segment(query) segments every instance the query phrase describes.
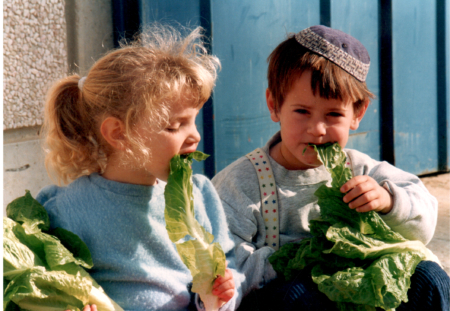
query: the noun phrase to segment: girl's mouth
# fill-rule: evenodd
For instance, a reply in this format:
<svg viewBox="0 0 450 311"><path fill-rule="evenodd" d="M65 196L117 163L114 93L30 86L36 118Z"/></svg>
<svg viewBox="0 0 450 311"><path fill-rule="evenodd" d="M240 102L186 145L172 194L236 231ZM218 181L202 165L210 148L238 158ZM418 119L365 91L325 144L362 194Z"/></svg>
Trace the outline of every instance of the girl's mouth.
<svg viewBox="0 0 450 311"><path fill-rule="evenodd" d="M180 155L187 155L191 153L196 151L196 147L195 149L192 149L186 150L180 153Z"/></svg>

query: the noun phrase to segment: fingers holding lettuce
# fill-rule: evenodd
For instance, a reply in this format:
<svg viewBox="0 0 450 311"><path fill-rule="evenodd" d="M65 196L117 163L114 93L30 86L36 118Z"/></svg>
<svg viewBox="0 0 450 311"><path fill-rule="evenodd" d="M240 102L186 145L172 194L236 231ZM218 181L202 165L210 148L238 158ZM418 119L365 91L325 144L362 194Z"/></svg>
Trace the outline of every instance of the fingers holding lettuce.
<svg viewBox="0 0 450 311"><path fill-rule="evenodd" d="M220 304L223 305L227 303L234 296L235 290L235 284L231 270L227 269L225 270L225 274L223 277L219 275L214 282L213 287L212 294L218 297L219 299Z"/></svg>
<svg viewBox="0 0 450 311"><path fill-rule="evenodd" d="M393 206L393 198L389 191L377 183L372 177L365 175L360 175L352 178L341 187L340 191L347 194L343 197L343 201L352 209L354 209L358 212L366 212L373 211L385 214L390 212Z"/></svg>

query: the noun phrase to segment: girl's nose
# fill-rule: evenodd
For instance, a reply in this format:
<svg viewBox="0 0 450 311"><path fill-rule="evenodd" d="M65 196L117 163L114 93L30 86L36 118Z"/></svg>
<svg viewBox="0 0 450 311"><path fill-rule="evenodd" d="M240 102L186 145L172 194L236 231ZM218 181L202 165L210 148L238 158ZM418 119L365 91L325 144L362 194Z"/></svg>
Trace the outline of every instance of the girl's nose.
<svg viewBox="0 0 450 311"><path fill-rule="evenodd" d="M187 142L192 144L200 142L201 138L200 134L197 129L196 125L194 124L187 139Z"/></svg>

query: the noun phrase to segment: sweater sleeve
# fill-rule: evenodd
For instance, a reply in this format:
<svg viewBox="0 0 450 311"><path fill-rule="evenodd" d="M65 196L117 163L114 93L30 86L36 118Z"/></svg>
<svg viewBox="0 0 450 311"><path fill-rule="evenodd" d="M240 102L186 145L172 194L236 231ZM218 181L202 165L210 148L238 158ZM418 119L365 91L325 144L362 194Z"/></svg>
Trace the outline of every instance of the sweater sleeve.
<svg viewBox="0 0 450 311"><path fill-rule="evenodd" d="M35 199L42 205L43 205L47 212L49 217L50 223L51 228L53 229L57 227L60 227L70 231L74 231L72 227L71 222L66 221L64 215L61 215L58 208L57 199L58 194L62 188L55 185L48 185L40 190Z"/></svg>
<svg viewBox="0 0 450 311"><path fill-rule="evenodd" d="M267 259L275 252L271 247L264 246L265 236L265 225L261 215L260 206L260 194L259 185L256 174L252 165L246 158L242 158L216 175L213 179L214 184L222 201L229 227L234 239L237 269L245 275L245 280L242 285L242 289L244 296L252 290L260 288L270 281L276 278L276 273Z"/></svg>
<svg viewBox="0 0 450 311"><path fill-rule="evenodd" d="M391 193L394 201L392 210L386 214L380 214L383 220L395 231L399 233L409 240L420 240L425 244L429 243L433 236L436 227L437 219L437 210L438 206L436 198L432 196L418 177L393 166L386 162L380 162L372 159L368 156L355 150L347 150L352 163L353 172L355 176L362 175L368 175L374 179Z"/></svg>

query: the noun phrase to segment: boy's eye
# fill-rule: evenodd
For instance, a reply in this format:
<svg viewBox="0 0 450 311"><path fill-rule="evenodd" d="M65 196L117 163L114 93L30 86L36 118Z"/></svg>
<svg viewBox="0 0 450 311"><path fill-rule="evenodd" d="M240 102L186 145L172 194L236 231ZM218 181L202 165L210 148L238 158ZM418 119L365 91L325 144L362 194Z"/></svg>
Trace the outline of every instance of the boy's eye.
<svg viewBox="0 0 450 311"><path fill-rule="evenodd" d="M328 114L333 117L338 117L342 116L342 114L338 112L332 112Z"/></svg>
<svg viewBox="0 0 450 311"><path fill-rule="evenodd" d="M300 114L304 114L308 113L308 111L304 109L298 109L294 111Z"/></svg>

